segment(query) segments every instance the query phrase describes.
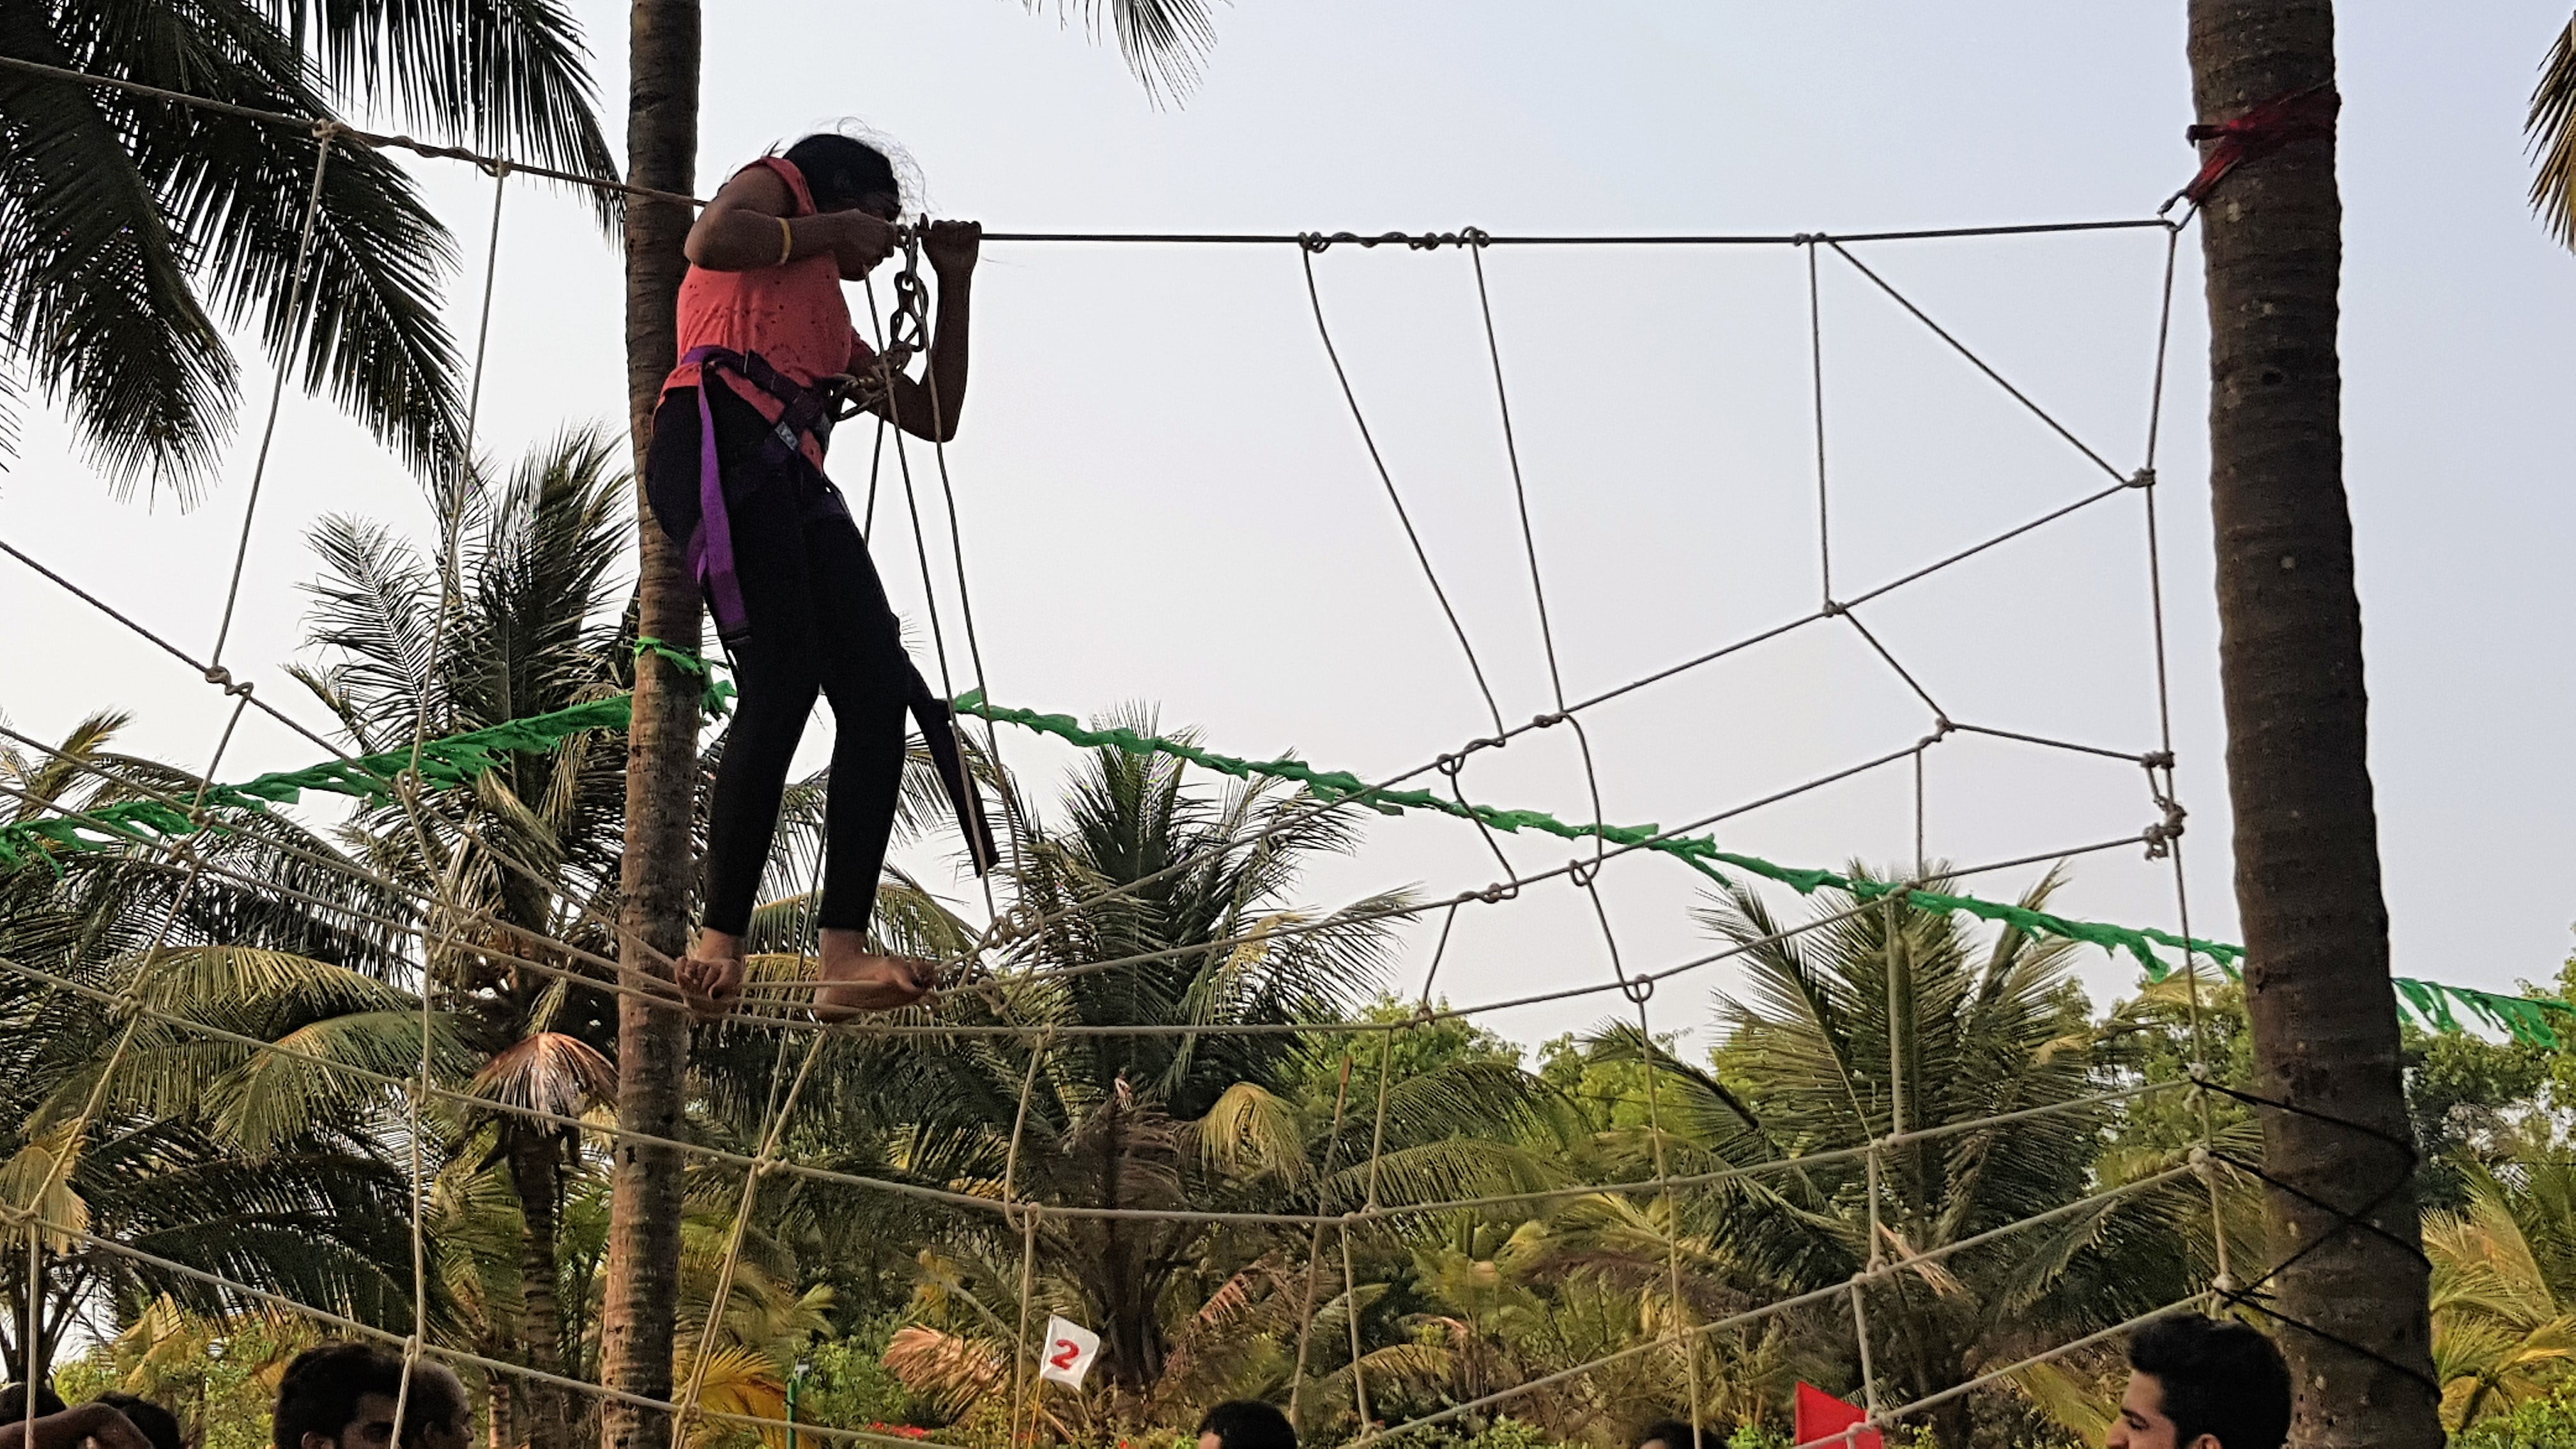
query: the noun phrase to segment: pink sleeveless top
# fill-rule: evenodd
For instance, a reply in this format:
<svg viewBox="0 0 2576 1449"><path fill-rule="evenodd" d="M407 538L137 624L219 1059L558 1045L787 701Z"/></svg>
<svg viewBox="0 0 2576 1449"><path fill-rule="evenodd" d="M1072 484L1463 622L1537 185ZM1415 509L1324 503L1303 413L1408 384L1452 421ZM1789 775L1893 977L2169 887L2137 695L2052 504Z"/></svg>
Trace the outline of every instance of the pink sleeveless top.
<svg viewBox="0 0 2576 1449"><path fill-rule="evenodd" d="M797 258L785 265L731 273L690 267L677 294L678 357L706 344L762 356L775 370L808 388L831 376L860 369L874 355L852 327L835 257L826 252ZM775 172L792 191L795 217L816 214L816 206L800 169L782 157L770 156L751 163ZM773 423L783 415L785 405L757 387L719 367L718 376ZM700 366L684 364L668 374L662 390L701 385ZM819 469L823 460L819 446L808 436L802 450Z"/></svg>

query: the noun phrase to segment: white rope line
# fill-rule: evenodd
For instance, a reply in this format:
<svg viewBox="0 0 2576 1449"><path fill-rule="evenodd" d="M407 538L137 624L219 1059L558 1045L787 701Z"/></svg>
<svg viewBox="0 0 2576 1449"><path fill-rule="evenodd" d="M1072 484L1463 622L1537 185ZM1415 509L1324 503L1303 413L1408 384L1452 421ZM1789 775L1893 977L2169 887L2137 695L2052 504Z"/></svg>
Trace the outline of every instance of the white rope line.
<svg viewBox="0 0 2576 1449"><path fill-rule="evenodd" d="M1589 1183L1328 1213L1273 1213L1175 1209L1107 1208L1021 1203L1018 1211L1070 1219L1193 1222L1308 1227L1321 1223L1388 1221L1493 1206L1538 1204L1606 1193L1659 1189L1662 1178L1608 1183ZM439 1087L429 1093L434 1098L596 1136L612 1144L665 1148L714 1164L749 1169L759 1163L756 1157ZM2128 1086L2061 1102L1949 1123L1881 1140L1881 1146L1938 1140L2093 1107L2133 1101L2192 1086L2179 1080ZM895 1195L1008 1218L1008 1207L990 1196L856 1174L780 1158L765 1169L828 1184ZM414 1079L313 1056L296 1048L231 1031L178 1013L143 1005L137 1016L261 1054L293 1056L305 1064L401 1092ZM1855 1146L1671 1177L1674 1187L1695 1187L1860 1160L1869 1149ZM1 971L110 1005L120 998L102 988L0 956Z"/></svg>
<svg viewBox="0 0 2576 1449"><path fill-rule="evenodd" d="M1017 1203L1014 1200L1017 1158L1039 1063L1058 1039L1055 1026L1002 1027L985 1030L1025 1035L1032 1030L1044 1032L1031 1052L1005 1174L1002 1200L997 1206L983 1197L861 1178L855 1175L802 1168L777 1156L786 1127L819 1053L827 1047L821 1040L811 1042L782 1103L778 1095L789 1047L789 1037L781 1036L769 1088L772 1089L769 1119L755 1157L715 1152L681 1143L665 1144L714 1160L738 1159L747 1169L712 1304L703 1325L696 1363L681 1396L674 1403L604 1389L553 1373L546 1374L429 1344L426 1305L428 1296L426 1225L423 1201L427 1176L422 1129L423 1104L435 1096L475 1102L488 1111L502 1105L439 1088L434 1081L435 967L440 947L462 944L455 935L461 908L454 902L466 862L466 845L480 845L502 862L535 880L542 876L464 830L441 870L437 889L430 894L428 920L424 927L397 930L399 934L416 937L422 945L419 1015L422 1029L417 1077L399 1078L331 1062L315 1062L329 1069L354 1071L359 1076L406 1088L410 1157L411 1249L413 1259L413 1330L408 1339L87 1233L65 1229L44 1216L46 1191L41 1188L34 1202L23 1210L8 1214L22 1221L29 1235L28 1362L32 1370L39 1343L43 1238L48 1230L85 1241L110 1252L199 1279L227 1290L249 1295L403 1347L402 1380L396 1397L395 1424L397 1437L408 1406L415 1367L424 1353L546 1382L609 1400L643 1405L672 1413L683 1429L698 1418L768 1428L770 1425L836 1438L905 1443L892 1437L753 1417L705 1412L699 1402L713 1343L721 1327L761 1178L776 1169L881 1190L907 1191L934 1201L989 1210L998 1206L1005 1222L1017 1222L1023 1230L1019 1342L1013 1365L1013 1421L1017 1419L1034 1273L1035 1237L1040 1217L1047 1212L1073 1217L1152 1219L1161 1221L1260 1222L1311 1226L1309 1271L1297 1353L1297 1370L1292 1380L1291 1414L1294 1419L1298 1392L1305 1378L1307 1347L1313 1326L1323 1230L1338 1225L1353 1376L1353 1393L1363 1438L1372 1435L1361 1359L1363 1357L1351 1245L1351 1223L1471 1205L1540 1201L1580 1194L1651 1188L1659 1194L1667 1221L1667 1288L1670 1313L1665 1334L1654 1344L1639 1345L1387 1431L1391 1433L1438 1422L1640 1353L1665 1347L1684 1355L1695 1449L1701 1433L1698 1421L1702 1402L1696 1344L1707 1334L1809 1301L1822 1301L1823 1296L1846 1293L1863 1362L1863 1388L1873 1425L1883 1417L1872 1364L1872 1348L1865 1314L1863 1287L1926 1263L2114 1198L2160 1187L2200 1168L2199 1162L2083 1199L1892 1264L1882 1251L1879 1221L1882 1150L1906 1138L1903 1063L1899 1041L1896 958L1899 953L1894 896L1882 901L1889 925L1890 1130L1857 1148L1677 1179L1671 1172L1660 1118L1658 1072L1650 1070L1647 1084L1648 1130L1654 1148L1656 1175L1645 1183L1567 1188L1534 1194L1513 1194L1440 1205L1408 1205L1384 1209L1378 1200L1395 1032L1407 1032L1442 1015L1462 1016L1469 1012L1434 1013L1430 1009L1430 978L1426 977L1421 1012L1400 1023L1334 1023L1345 1027L1379 1029L1383 1054L1367 1191L1361 1210L1311 1215L1184 1212L1150 1209L1047 1209L1036 1203ZM2139 475L1861 596L1858 600L1837 603L1832 600L1827 501L1824 474L1824 425L1822 416L1821 340L1814 265L1815 243L1827 243L1908 311L2068 442L2116 478L2119 476L2098 454L1831 238L1800 236L1794 240L1807 251L1812 326L1814 328L1819 542L1826 604L1816 615L1587 700L1568 706L1545 600L1479 250L1486 239L1479 234L1467 249L1473 259L1556 709L1553 715L1542 715L1527 726L1508 728L1462 624L1447 598L1362 416L1322 315L1311 255L1322 247L1313 241L1300 248L1303 266L1318 329L1368 450L1478 683L1496 729L1494 735L1471 743L1455 756L1445 755L1433 765L1449 774L1463 802L1458 769L1477 749L1503 746L1509 739L1529 729L1544 728L1559 721L1574 724L1598 828L1603 818L1601 792L1590 740L1574 712L1617 697L1806 623L1841 613L1935 715L1937 731L1914 747L1822 777L1679 829L1692 830L1832 784L1900 758L1908 758L1915 769L1917 876L1922 874L1924 752L1954 729L1974 729L1998 737L2116 757L2140 759L2148 766L2152 791L2157 768L2163 768L2163 790L2155 793L2159 803L2168 805L2168 822L2179 818L2179 806L2172 806L2172 754L2169 704L2165 698L2164 622L2161 615L2160 565L2154 564L2154 502L2152 492L2155 423L2151 419L2148 466ZM2151 572L2158 574L2156 630L2159 706L2164 715L2165 749L2157 756L2139 756L1996 729L1955 725L1932 697L1851 612L1852 604L1877 597L2109 496L2120 488L2135 486L2147 491ZM1685 1182L1709 1182L1857 1153L1864 1159L1869 1177L1869 1267L1847 1282L1708 1324L1686 1327L1680 1272L1680 1210L1674 1189ZM296 317L282 347L215 648L203 673L237 699L215 753L215 758L201 779L196 814L202 819L204 797L244 711L252 703L248 684L235 686L220 664L227 643L243 579L256 511L283 393L286 366L304 321L296 303L316 300L303 292L328 162L334 135L347 135L361 145L386 140L348 131L333 121L315 126L319 147L309 203L296 256L294 286L289 290L289 312ZM201 872L209 867L196 851L173 840L163 847L188 867L156 938L144 953L133 983L122 997L0 960L0 966L32 978L49 980L101 1000L121 1001L127 1016L106 1068L94 1086L79 1121L75 1125L70 1150L55 1156L53 1168L65 1173L137 1029L144 1020L164 1020L267 1052L289 1049L207 1027L143 1005L143 984ZM1408 917L1444 903L1448 907L1439 952L1443 952L1459 906L1480 900L1490 903L1517 894L1520 887L1562 874L1587 892L1605 939L1616 981L1586 990L1621 989L1636 1007L1641 1040L1650 1054L1654 1040L1647 1005L1657 980L1734 952L1631 978L1620 960L1619 946L1596 881L1608 859L1644 847L1635 843L1610 851L1597 832L1591 861L1569 861L1565 866L1528 876L1515 876L1508 882L1444 901L1381 912L1361 919ZM466 416L457 495L443 518L441 621L432 663L435 675L447 644L451 612L459 605L458 518L472 466L473 433L488 329L498 244L501 192L510 164L495 166L496 190L473 381ZM955 698L953 681L929 562L928 545L898 425L895 450L911 516L925 594L931 610L932 632L944 689ZM933 432L968 652L980 691L985 679L965 571L957 508L942 444ZM434 865L437 852L420 807L420 752L427 741L428 698L424 696L416 720L410 778L403 782L399 800L423 851L423 865ZM1971 1390L1972 1388L2089 1344L2170 1309L2169 1306L1886 1413L1887 1418L1902 1417ZM1290 928L1251 932L1230 940L1138 955L1109 962L1083 963L1082 967L1015 978L1032 982L1302 933ZM2086 847L2088 850L2135 843L2143 838L2152 854L2174 853L2177 896L2187 941L2189 920L2187 899L2183 898L2183 878L2178 854L2168 837L2159 836L2154 826L2142 836ZM1946 1124L1935 1131L1912 1134L1912 1141L2024 1119L2049 1111L2068 1111L2081 1103L2054 1104L1969 1123ZM2205 1040L2198 997L2198 980L2187 945L2184 969L2190 986L2195 1036L2195 1083L2207 1073ZM1326 1155L1325 1177L1331 1176L1334 1154L1340 1149L1351 1058L1345 1054ZM2227 1282L2224 1223L2219 1208L2214 1174L2203 1173L2209 1179L2215 1247L2220 1260L2219 1286L2222 1292ZM558 970L558 976L596 990L622 993L632 989L623 981L608 983ZM2175 231L2168 228L2165 325L2169 329ZM302 852L326 869L344 871L363 880L367 873L355 867L312 852ZM1004 920L993 899L993 888L988 875L984 883L989 925L988 939ZM364 914L301 892L287 892L341 917ZM2206 1092L2193 1087L2200 1103L2204 1150L2209 1146L2209 1106ZM987 754L1001 768L995 722L987 719ZM531 1111L527 1115L598 1132L592 1123ZM1509 877L1513 868L1481 820L1476 821ZM2157 355L2157 407L2160 409L2165 335L2160 332ZM662 1142L647 1135L608 1129L612 1140ZM417 888L383 883L405 899L419 901L423 893ZM784 1019L747 1018L746 1025L797 1026ZM1102 901L1086 901L1057 914L1056 919L1099 906ZM1006 776L1001 788L1006 813L1016 804ZM2149 1087L2105 1095L2100 1100L2141 1096ZM1332 921L1305 928L1307 930L1346 926L1355 920ZM1015 869L1021 843L1017 829L1011 830ZM576 911L595 915L584 902L565 897ZM1803 925L1801 931L1844 917L1852 911ZM939 408L934 367L930 393L934 412ZM933 1034L939 1027L906 1029L905 1034ZM1582 992L1552 993L1545 999L1567 999ZM1322 807L1324 811L1357 802L1338 800ZM68 815L78 814L45 800L46 806ZM1181 1034L1217 1034L1208 1028L1192 1029ZM59 576L39 567L39 571L67 587ZM1263 834L1286 828L1285 822L1274 823ZM143 630L101 604L111 616ZM1316 1026L1293 1025L1288 1030L1316 1030ZM1441 953L1434 953L1433 972L1437 974ZM555 894L553 883L545 881L550 895ZM407 143L408 138L390 138L395 143ZM885 358L879 355L880 372L885 368ZM1329 1205L1329 1192L1318 1207ZM1143 883L1131 882L1121 892ZM150 89L127 84L126 89ZM971 774L967 788L975 790ZM1668 839L1673 831L1654 838ZM871 489L871 514L873 512L873 487Z"/></svg>
<svg viewBox="0 0 2576 1449"><path fill-rule="evenodd" d="M821 1026L810 1019L772 1018L738 1012L729 1020L735 1024L793 1030L833 1030L866 1037L1020 1037L1049 1034L1071 1037L1098 1037L1388 1033L1416 1024L1349 1020L1302 1023L1262 1023L1187 1025L965 1024ZM1658 982L1741 955L1758 946L1816 930L1872 908L1875 902L1862 903L1794 925L1756 942L1735 944L1630 979L1642 983ZM1506 1009L1579 999L1622 987L1615 980L1424 1012L1419 1022L1461 1018ZM2011 868L2147 843L2142 834L1987 863L1945 869L1938 880L1952 881ZM381 924L399 934L432 938L428 929L371 914L209 863L207 872L246 884L261 885L324 910ZM476 945L479 954L579 986L616 994L638 994L666 1005L677 1004L667 997ZM2 783L0 791L78 821L93 817ZM1457 906L1480 896L1472 894L1415 908L1415 913ZM1050 981L1066 973L1054 972L1011 978L997 984ZM1928 875L1894 884L1897 889L1922 889L1938 882ZM1209 946L1212 950L1281 933L1253 933Z"/></svg>
<svg viewBox="0 0 2576 1449"><path fill-rule="evenodd" d="M315 298L307 292L309 260L322 202L324 183L334 139L342 129L336 122L316 123L317 154L307 206L301 226L285 313L286 327L273 360L275 371L267 413L250 480L241 530L215 643L209 657L209 678L219 671L238 600L264 478L286 382L299 342L311 336L303 309Z"/></svg>

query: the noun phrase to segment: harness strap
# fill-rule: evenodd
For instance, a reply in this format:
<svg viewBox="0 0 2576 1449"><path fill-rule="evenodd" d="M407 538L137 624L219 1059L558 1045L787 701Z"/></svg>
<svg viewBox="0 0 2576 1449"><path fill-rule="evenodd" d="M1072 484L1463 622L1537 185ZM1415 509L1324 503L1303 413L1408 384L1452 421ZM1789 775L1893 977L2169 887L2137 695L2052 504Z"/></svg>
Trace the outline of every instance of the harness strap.
<svg viewBox="0 0 2576 1449"><path fill-rule="evenodd" d="M962 757L954 708L929 688L917 666L912 666L908 707L920 729L928 751L959 822L976 873L981 876L999 862L999 853L980 799L967 774Z"/></svg>
<svg viewBox="0 0 2576 1449"><path fill-rule="evenodd" d="M706 594L722 640L734 641L746 634L750 622L741 596L728 510L724 499L715 428L704 371L717 367L744 379L782 404L783 415L763 442L763 461L773 469L801 456L802 437L811 435L819 446L828 439L837 385L806 389L780 373L760 355L707 344L689 351L680 362L701 367L698 404L701 426L700 471L700 520L686 547L689 566Z"/></svg>

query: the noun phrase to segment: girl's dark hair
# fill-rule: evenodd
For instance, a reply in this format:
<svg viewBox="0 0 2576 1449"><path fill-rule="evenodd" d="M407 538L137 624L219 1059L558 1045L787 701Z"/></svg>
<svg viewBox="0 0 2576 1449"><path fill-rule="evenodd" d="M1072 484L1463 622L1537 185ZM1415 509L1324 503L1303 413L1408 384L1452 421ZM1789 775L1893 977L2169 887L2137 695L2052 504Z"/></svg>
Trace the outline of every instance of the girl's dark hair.
<svg viewBox="0 0 2576 1449"><path fill-rule="evenodd" d="M879 148L847 135L825 132L808 135L787 148L782 155L802 173L820 211L847 210L872 193L884 193L896 197L900 206L908 201L892 160Z"/></svg>

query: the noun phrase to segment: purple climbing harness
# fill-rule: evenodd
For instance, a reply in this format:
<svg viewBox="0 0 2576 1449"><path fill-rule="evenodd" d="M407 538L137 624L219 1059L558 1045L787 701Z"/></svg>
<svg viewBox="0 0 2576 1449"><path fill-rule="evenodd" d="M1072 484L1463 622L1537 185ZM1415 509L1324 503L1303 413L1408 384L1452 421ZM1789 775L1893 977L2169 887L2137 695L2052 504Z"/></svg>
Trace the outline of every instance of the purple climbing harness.
<svg viewBox="0 0 2576 1449"><path fill-rule="evenodd" d="M806 388L780 373L756 353L743 353L710 344L691 349L680 363L701 367L697 404L701 427L699 496L700 518L687 543L686 557L714 615L720 638L730 642L743 636L750 625L740 588L709 394L708 369L720 368L750 383L780 403L784 411L763 444L764 461L775 468L793 457L802 460L802 436L811 435L820 443L828 438L838 391L830 386Z"/></svg>
<svg viewBox="0 0 2576 1449"><path fill-rule="evenodd" d="M701 367L697 404L700 424L699 521L687 540L686 557L713 614L720 640L730 647L747 636L750 621L742 599L709 392L714 383L707 371L718 367L743 379L781 403L784 411L762 443L763 462L775 469L792 460L811 468L800 447L804 436L812 435L819 445L828 440L839 392L833 385L805 388L779 372L758 355L707 344L690 350L680 362ZM930 689L916 666L911 668L906 700L966 838L971 862L979 876L999 862L995 840L965 766L953 707Z"/></svg>

